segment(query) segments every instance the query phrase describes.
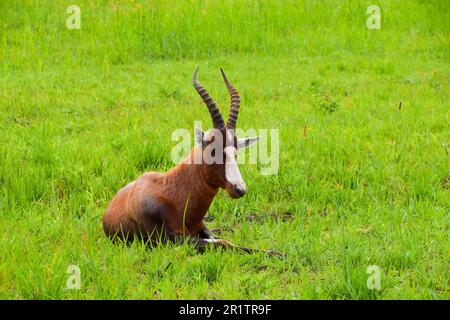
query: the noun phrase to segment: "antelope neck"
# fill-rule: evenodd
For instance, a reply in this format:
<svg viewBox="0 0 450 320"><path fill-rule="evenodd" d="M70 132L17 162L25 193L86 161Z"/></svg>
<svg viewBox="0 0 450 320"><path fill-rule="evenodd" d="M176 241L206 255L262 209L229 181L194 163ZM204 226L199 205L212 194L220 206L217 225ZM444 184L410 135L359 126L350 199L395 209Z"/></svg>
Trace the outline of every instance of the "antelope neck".
<svg viewBox="0 0 450 320"><path fill-rule="evenodd" d="M201 223L208 210L213 199L217 193L219 188L208 183L202 169L204 164L197 164L189 163L188 160L192 160L195 150L188 156L188 158L169 172L170 175L174 175L177 178L171 179L177 184L174 186L177 190L177 197L182 203L181 214L186 216L184 218L187 229L190 230Z"/></svg>

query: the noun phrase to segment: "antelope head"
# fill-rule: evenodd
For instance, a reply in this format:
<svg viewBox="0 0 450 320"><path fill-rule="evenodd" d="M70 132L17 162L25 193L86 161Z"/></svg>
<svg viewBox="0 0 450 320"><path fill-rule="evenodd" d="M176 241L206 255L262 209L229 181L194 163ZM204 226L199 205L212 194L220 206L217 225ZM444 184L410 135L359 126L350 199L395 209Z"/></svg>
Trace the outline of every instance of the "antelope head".
<svg viewBox="0 0 450 320"><path fill-rule="evenodd" d="M202 174L203 178L208 184L225 189L231 198L240 198L246 193L246 185L242 178L237 162L237 152L257 142L259 137L238 138L235 133L236 125L240 103L240 98L238 93L228 80L223 70L221 69L222 75L231 97L231 107L227 124L225 125L221 114L215 103L204 88L197 81L198 66L193 75L193 83L196 90L199 94L208 108L213 122L213 128L205 132L195 127L195 142L201 152Z"/></svg>

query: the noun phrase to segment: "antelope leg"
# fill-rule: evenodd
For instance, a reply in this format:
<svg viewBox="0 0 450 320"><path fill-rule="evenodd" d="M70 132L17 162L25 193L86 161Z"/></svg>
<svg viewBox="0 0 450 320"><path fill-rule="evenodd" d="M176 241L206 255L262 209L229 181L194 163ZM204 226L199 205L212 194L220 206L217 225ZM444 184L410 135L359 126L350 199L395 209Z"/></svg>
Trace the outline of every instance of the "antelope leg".
<svg viewBox="0 0 450 320"><path fill-rule="evenodd" d="M245 247L232 244L230 241L221 239L205 239L208 243L213 243L215 247L222 247L233 250L241 251L249 254L256 253L264 253L270 256L275 257L283 258L285 255L279 252L278 252L271 250L262 250Z"/></svg>
<svg viewBox="0 0 450 320"><path fill-rule="evenodd" d="M214 237L211 232L206 226L203 222L203 227L201 229L198 233L197 235L199 238L206 239L213 239Z"/></svg>
<svg viewBox="0 0 450 320"><path fill-rule="evenodd" d="M224 246L224 245L218 242L212 240L216 240L214 239L207 239L197 236L199 235L193 236L191 236L183 234L178 234L168 233L167 235L167 239L175 243L178 243L187 242L193 245L200 253L204 252L207 246L211 246L215 247Z"/></svg>
<svg viewBox="0 0 450 320"><path fill-rule="evenodd" d="M285 257L285 255L279 252L278 252L271 250L265 250L253 249L245 247L237 246L238 245L233 245L234 248L241 251L251 254L252 253L263 253L273 257L277 257L281 258Z"/></svg>
<svg viewBox="0 0 450 320"><path fill-rule="evenodd" d="M270 255L268 256L284 257L284 255L280 253L270 250L268 251L249 248L232 244L230 241L222 239L215 239L211 238L209 239L201 238L197 236L189 236L182 234L169 234L169 239L174 242L184 242L186 241L195 246L195 247L201 254L205 251L207 247L222 248L226 249L239 251L244 252L249 254L261 252Z"/></svg>

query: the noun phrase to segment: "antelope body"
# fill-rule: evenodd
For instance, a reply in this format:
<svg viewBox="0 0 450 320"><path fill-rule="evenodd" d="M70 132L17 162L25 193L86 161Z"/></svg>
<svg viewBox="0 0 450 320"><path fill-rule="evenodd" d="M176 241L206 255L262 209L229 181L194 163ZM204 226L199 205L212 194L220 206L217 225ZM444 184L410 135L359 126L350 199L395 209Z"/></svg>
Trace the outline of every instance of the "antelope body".
<svg viewBox="0 0 450 320"><path fill-rule="evenodd" d="M198 68L194 71L193 82L195 88L207 106L213 121L214 128L206 132L195 128L195 137L196 145L186 159L166 173L150 172L144 174L118 191L107 208L103 218L103 227L107 236L128 241L139 239L151 242L155 242L161 239L170 241L185 240L190 241L201 251L208 245L230 248L237 248L247 252L253 252L254 250L236 246L225 240L213 238L203 220L213 200L220 188L226 189L227 193L235 199L245 195L246 187L236 162L237 151L256 142L258 137L238 139L234 133L239 110L240 100L239 95L230 83L221 69L224 80L231 97L231 109L226 127L219 110L214 102L203 87L196 80ZM211 159L211 154L216 161L205 161Z"/></svg>

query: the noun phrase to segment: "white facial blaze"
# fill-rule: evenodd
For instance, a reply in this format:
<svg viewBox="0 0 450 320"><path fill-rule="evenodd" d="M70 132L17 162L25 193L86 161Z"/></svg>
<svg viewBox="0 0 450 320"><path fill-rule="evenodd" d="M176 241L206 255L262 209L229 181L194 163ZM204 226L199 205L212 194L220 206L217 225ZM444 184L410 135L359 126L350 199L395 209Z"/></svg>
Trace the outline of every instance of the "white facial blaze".
<svg viewBox="0 0 450 320"><path fill-rule="evenodd" d="M235 157L237 150L234 146L229 146L224 149L224 151L226 156L225 171L225 175L227 182L228 182L234 186L244 191L246 190L246 186L243 180L239 170L237 162Z"/></svg>
<svg viewBox="0 0 450 320"><path fill-rule="evenodd" d="M224 148L225 158L225 177L227 181L234 186L244 191L246 190L246 186L244 182L240 173L236 159L237 150L234 144L234 135L231 131L227 131L226 142L226 147Z"/></svg>

